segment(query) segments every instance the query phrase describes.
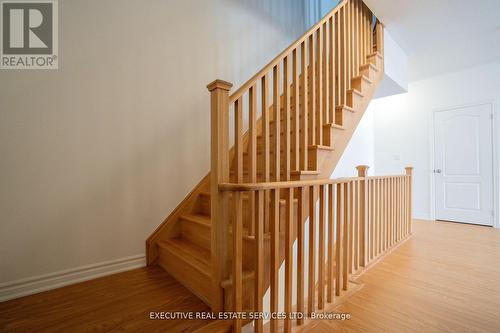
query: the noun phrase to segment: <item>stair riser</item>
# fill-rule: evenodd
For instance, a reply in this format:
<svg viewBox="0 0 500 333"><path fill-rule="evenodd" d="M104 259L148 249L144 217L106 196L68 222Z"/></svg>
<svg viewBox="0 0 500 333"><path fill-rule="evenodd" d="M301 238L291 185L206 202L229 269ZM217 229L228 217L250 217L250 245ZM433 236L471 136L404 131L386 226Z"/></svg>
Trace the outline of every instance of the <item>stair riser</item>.
<svg viewBox="0 0 500 333"><path fill-rule="evenodd" d="M377 76L378 74L376 70L372 67L371 66L367 66L363 68L362 68L360 72L360 74L365 76L369 78L369 79L373 81Z"/></svg>
<svg viewBox="0 0 500 333"><path fill-rule="evenodd" d="M202 194L200 194L197 199L196 201L195 208L195 213L206 216L210 216L211 203L210 199L210 195Z"/></svg>
<svg viewBox="0 0 500 333"><path fill-rule="evenodd" d="M183 219L181 221L181 229L182 237L185 238L191 242L200 246L208 250L212 249L211 248L211 232L210 225L206 225Z"/></svg>
<svg viewBox="0 0 500 333"><path fill-rule="evenodd" d="M371 86L372 84L368 81L367 81L362 78L358 78L354 80L353 81L353 88L363 93L369 91L370 88L371 90Z"/></svg>
<svg viewBox="0 0 500 333"><path fill-rule="evenodd" d="M338 136L344 131L341 129L329 126L324 126L327 128L324 128L323 133L323 144L330 147L335 148L336 148L335 141ZM347 114L344 118L344 122L349 125L349 120L352 116L351 114Z"/></svg>
<svg viewBox="0 0 500 333"><path fill-rule="evenodd" d="M369 63L373 64L374 65L378 68L381 68L382 66L382 64L383 58L378 56L379 55L372 55L367 57Z"/></svg>
<svg viewBox="0 0 500 333"><path fill-rule="evenodd" d="M211 280L211 277L201 272L185 261L172 251L160 247L159 252L159 265L164 269L178 281L182 283L187 288L209 306L211 305L212 294L210 288L205 288L199 287L206 285L206 282Z"/></svg>
<svg viewBox="0 0 500 333"><path fill-rule="evenodd" d="M347 102L346 104L350 107L357 110L361 108L363 103L363 97L352 91L349 91L347 94Z"/></svg>

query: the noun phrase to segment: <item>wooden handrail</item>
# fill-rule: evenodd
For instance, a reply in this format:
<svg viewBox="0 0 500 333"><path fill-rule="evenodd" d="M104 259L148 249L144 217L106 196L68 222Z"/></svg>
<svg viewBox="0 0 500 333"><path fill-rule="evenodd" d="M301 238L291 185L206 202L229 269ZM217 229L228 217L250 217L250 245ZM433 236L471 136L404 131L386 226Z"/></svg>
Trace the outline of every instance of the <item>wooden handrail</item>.
<svg viewBox="0 0 500 333"><path fill-rule="evenodd" d="M392 175L390 176L373 176L364 178L362 177L351 177L331 179L320 179L312 180L294 181L272 182L246 183L223 183L219 184L219 190L232 192L241 191L253 191L277 189L296 188L307 186L313 186L335 184L341 184L364 179L372 180L381 179L394 179L407 177L407 175Z"/></svg>

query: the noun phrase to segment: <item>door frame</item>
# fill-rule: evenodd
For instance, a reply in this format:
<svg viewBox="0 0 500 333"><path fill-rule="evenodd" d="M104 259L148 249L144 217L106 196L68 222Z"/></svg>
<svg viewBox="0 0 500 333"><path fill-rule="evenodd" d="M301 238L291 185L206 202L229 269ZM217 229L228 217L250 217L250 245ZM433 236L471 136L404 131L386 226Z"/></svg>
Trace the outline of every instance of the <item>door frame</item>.
<svg viewBox="0 0 500 333"><path fill-rule="evenodd" d="M432 221L436 221L435 174L431 171L435 169L435 114L439 112L448 111L463 108L475 106L487 105L491 106L493 118L492 121L492 136L493 180L493 212L494 210L493 225L494 228L500 228L500 220L499 211L500 207L499 184L499 162L500 152L498 151L500 135L497 131L500 129L500 115L498 114L500 109L500 99L491 99L481 101L445 107L432 108L432 112L429 113L429 150L430 154L429 159L430 201L430 217Z"/></svg>

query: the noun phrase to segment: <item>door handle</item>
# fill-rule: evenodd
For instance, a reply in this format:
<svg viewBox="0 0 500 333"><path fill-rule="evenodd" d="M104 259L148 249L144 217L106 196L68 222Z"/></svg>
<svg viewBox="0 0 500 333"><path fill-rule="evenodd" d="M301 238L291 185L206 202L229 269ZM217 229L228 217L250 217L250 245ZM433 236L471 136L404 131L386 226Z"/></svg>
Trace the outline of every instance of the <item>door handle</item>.
<svg viewBox="0 0 500 333"><path fill-rule="evenodd" d="M438 174L442 173L442 170L440 169L434 169L433 172Z"/></svg>

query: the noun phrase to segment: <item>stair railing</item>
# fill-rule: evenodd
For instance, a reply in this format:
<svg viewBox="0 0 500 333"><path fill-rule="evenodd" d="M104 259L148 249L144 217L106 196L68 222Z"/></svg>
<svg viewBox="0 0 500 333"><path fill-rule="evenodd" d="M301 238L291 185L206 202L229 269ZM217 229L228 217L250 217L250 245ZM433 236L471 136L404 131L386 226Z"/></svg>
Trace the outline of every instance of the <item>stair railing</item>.
<svg viewBox="0 0 500 333"><path fill-rule="evenodd" d="M340 4L291 45L233 93L229 94L232 84L218 79L207 86L211 95L211 238L213 290L212 310L217 312L223 309L223 294L221 283L228 275L228 212L229 194L218 189L220 183L245 183L290 181L293 175L311 169L308 153L309 146L320 146L330 142L324 137L323 128L336 123L336 113L345 105L352 106L355 90L352 85L353 78L360 75L360 66L365 64L368 55L372 54L375 44L377 49L383 44L383 26L378 22L375 37L372 31L372 11L360 0L343 0ZM250 210L250 234L254 235L256 214ZM252 207L256 202L255 191L251 191L249 200Z"/></svg>
<svg viewBox="0 0 500 333"><path fill-rule="evenodd" d="M232 193L234 197L232 204L233 227L232 238L232 307L226 310L241 314L251 312L262 313L266 272L270 272L270 313L278 313L279 309L280 231L285 233L285 257L284 301L285 318L270 317L270 332L278 332L279 321L284 320L284 332L291 332L292 327L304 324L304 318L296 313L309 315L317 309L322 310L350 288L352 276L359 274L382 255L407 238L411 232L412 168L407 166L405 175L366 177L368 166L357 166L358 177L352 178L243 184L227 183L218 185L223 193ZM247 304L243 302L242 247L242 199L243 193L255 193L256 220L253 286L245 285L244 294L252 293L254 301ZM266 251L264 245L265 211L270 211L270 265L266 268ZM296 237L297 241L296 293L297 297L296 306L292 305L294 261L293 245ZM250 316L241 315L235 318L232 325L233 332L240 332L243 324L253 321ZM280 226L280 193L284 193L286 212L285 223ZM264 332L264 318L260 317L254 320L254 332ZM308 255L305 254L306 234L305 219L309 215L308 234ZM270 202L265 201L265 194L269 192ZM294 199L298 201L295 215ZM305 286L306 275L309 282Z"/></svg>

